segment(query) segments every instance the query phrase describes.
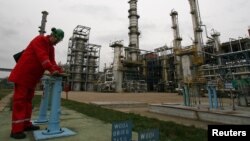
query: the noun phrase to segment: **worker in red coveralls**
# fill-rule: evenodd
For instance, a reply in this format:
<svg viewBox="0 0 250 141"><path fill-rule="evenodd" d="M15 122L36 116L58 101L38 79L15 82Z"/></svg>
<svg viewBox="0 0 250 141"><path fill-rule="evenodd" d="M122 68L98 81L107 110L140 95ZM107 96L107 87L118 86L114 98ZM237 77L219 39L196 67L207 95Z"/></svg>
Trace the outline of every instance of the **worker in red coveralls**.
<svg viewBox="0 0 250 141"><path fill-rule="evenodd" d="M60 29L52 28L51 30L51 34L46 36L42 35L37 36L30 42L28 46L24 51L11 73L9 77L9 81L14 82L15 86L14 91L12 109L13 107L12 116L12 128L11 132L10 137L17 139L22 139L27 137L24 131L31 131L40 129L40 127L34 125L30 122L32 113L32 98L33 98L36 85L40 80L46 69L53 75L57 75L62 73L62 69L56 64L55 59L55 55L54 46L62 40L64 36L64 32Z"/></svg>

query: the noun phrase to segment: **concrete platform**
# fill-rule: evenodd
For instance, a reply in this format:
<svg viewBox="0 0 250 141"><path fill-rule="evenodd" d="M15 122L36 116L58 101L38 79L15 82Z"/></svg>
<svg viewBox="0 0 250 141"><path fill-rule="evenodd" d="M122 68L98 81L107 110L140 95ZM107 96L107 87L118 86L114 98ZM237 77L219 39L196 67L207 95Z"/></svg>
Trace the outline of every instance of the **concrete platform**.
<svg viewBox="0 0 250 141"><path fill-rule="evenodd" d="M152 104L150 105L149 106L149 111L152 112L161 114L166 115L174 116L178 117L187 118L195 120L211 122L215 123L228 124L249 124L250 122L250 107L236 107L236 110L231 110L233 109L229 107L222 109L224 110L218 109L209 110L208 106L200 106L199 108L195 107L189 107L183 106L179 104Z"/></svg>
<svg viewBox="0 0 250 141"><path fill-rule="evenodd" d="M76 135L65 137L64 137L49 139L47 140L60 141L110 141L111 139L111 131L112 125L108 123L105 123L99 120L92 118L80 113L64 108L62 108L61 120L60 125L63 128L67 128L71 130L76 133ZM5 110L0 112L0 127L1 125L0 132L0 141L16 141L16 140L9 137L10 133L11 125L11 111L9 111L6 107ZM28 138L20 140L21 141L34 141L35 139L33 135L33 132L26 132ZM33 116L32 120L33 119L35 120L38 114L38 109L34 109ZM137 139L138 137L137 133L133 132L133 140ZM47 126L45 125L40 125L41 129L45 130Z"/></svg>

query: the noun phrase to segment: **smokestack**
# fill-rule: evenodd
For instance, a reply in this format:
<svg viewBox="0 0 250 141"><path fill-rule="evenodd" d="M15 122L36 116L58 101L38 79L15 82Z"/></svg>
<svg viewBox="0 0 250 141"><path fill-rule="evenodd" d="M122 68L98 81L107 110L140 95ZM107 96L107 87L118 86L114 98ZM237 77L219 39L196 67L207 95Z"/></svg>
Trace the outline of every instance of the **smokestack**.
<svg viewBox="0 0 250 141"><path fill-rule="evenodd" d="M128 10L129 14L128 18L130 23L128 29L129 27L129 47L139 49L139 37L140 33L138 29L138 20L140 16L137 13L137 0L131 0L128 2L130 5L130 9ZM132 51L131 57L133 61L137 61L138 51Z"/></svg>
<svg viewBox="0 0 250 141"><path fill-rule="evenodd" d="M39 28L41 29L39 31L40 35L44 35L42 34L46 33L45 28L46 25L48 12L46 11L42 11L42 17L41 26Z"/></svg>

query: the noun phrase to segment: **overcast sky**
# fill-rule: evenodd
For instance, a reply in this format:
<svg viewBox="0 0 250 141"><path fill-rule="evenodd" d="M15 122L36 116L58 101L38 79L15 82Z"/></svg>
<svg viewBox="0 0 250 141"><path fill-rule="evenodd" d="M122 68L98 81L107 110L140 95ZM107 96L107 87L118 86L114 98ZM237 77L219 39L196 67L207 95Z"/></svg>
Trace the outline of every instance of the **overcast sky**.
<svg viewBox="0 0 250 141"><path fill-rule="evenodd" d="M128 47L128 28L129 24L128 15L128 11L129 7L128 0L0 0L0 68L13 68L15 64L12 55L26 47L32 38L38 35L38 28L41 24L42 15L41 12L45 10L50 13L47 18L46 30L49 35L51 27L62 28L65 32L65 37L63 41L56 46L56 61L66 63L68 44L68 40L72 35L73 29L78 25L86 26L91 28L89 42L95 44L101 45L101 66L103 67L105 63L109 64L112 60L113 54L112 50L109 46L110 42L118 40L124 40L124 45ZM171 27L171 20L170 13L173 8L179 13L179 22L181 35L183 39L183 46L192 44L191 38L193 38L192 24L190 12L190 6L187 0L138 0L138 14L140 15L139 24L139 30L141 31L140 44L140 49L149 50L166 45L171 46L173 38L173 33ZM207 27L210 34L212 29L221 33L221 41L226 42L231 38L248 37L247 29L250 24L250 0L199 0L199 4L202 21ZM0 71L0 77L8 76L9 73Z"/></svg>

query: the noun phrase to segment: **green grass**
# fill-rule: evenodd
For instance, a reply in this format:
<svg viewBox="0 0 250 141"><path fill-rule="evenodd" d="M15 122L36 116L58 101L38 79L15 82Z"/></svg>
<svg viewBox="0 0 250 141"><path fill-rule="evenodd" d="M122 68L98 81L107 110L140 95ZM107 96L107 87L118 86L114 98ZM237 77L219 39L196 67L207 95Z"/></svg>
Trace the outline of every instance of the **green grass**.
<svg viewBox="0 0 250 141"><path fill-rule="evenodd" d="M138 132L147 129L158 128L160 132L160 140L163 141L206 141L207 139L207 131L203 129L199 129L194 127L189 127L171 122L163 121L161 121L157 119L140 116L141 115L130 113L125 113L104 108L95 105L82 103L74 101L62 99L62 106L69 108L78 112L86 115L103 121L109 123L116 121L131 120L134 126L132 130ZM39 105L41 96L35 96L33 103L37 106Z"/></svg>
<svg viewBox="0 0 250 141"><path fill-rule="evenodd" d="M13 89L0 89L0 99L1 99L8 95L8 94L12 94Z"/></svg>

